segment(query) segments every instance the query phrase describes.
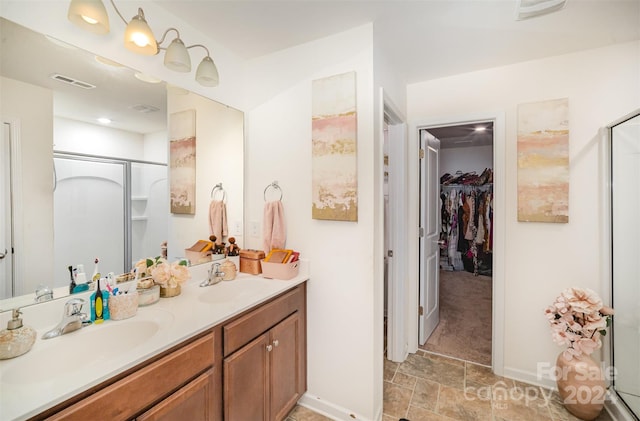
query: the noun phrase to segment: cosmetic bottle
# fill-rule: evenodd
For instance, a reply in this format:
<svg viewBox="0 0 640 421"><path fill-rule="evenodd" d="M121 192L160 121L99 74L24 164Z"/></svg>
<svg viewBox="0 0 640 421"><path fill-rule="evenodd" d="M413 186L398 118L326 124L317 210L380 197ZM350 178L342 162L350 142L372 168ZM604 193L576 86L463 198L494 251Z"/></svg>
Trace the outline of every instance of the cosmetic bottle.
<svg viewBox="0 0 640 421"><path fill-rule="evenodd" d="M96 283L96 288L94 292L90 297L91 313L91 321L97 324L101 324L104 320L104 311L106 307L104 300L103 292L101 289L101 280L97 278Z"/></svg>
<svg viewBox="0 0 640 421"><path fill-rule="evenodd" d="M106 285L108 281L106 278L103 281L102 298L103 296L103 320L109 320L110 318L110 311L108 306L108 302L110 298L111 294L109 290L107 290Z"/></svg>

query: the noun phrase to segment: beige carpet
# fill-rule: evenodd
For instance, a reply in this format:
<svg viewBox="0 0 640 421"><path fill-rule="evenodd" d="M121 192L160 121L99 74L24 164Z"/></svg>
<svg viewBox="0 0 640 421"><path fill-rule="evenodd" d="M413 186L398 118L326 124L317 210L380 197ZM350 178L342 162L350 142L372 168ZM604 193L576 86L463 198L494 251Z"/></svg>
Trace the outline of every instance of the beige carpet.
<svg viewBox="0 0 640 421"><path fill-rule="evenodd" d="M440 271L440 322L426 343L421 349L485 365L491 365L491 324L492 302L492 278L488 276L475 276L471 273L464 271Z"/></svg>

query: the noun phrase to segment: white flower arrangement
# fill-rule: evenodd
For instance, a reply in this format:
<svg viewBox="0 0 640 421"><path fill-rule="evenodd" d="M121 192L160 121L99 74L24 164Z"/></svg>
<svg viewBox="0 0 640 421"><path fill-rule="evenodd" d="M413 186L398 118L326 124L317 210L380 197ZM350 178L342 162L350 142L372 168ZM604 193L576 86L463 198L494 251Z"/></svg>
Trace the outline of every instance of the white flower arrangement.
<svg viewBox="0 0 640 421"><path fill-rule="evenodd" d="M164 288L173 288L184 283L189 280L191 276L187 266L187 262L183 260L170 263L165 259L159 256L153 259L148 258L139 260L133 268L140 277L145 276L151 276L154 282Z"/></svg>
<svg viewBox="0 0 640 421"><path fill-rule="evenodd" d="M545 309L545 314L551 327L553 340L560 345L565 345L569 347L562 353L568 361L583 354L589 355L602 346L601 337L607 334L605 328L610 325L611 317L614 313L612 308L604 306L599 296L593 291L589 289L573 288L567 289L558 296L552 305Z"/></svg>

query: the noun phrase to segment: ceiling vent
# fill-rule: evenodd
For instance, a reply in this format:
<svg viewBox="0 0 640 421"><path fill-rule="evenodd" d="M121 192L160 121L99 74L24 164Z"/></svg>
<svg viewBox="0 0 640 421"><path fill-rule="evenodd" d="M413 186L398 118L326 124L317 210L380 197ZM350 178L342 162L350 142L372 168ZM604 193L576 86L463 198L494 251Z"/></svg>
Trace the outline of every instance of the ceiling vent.
<svg viewBox="0 0 640 421"><path fill-rule="evenodd" d="M130 107L132 110L137 111L143 113L148 113L155 112L159 110L159 108L150 105L142 104L137 104Z"/></svg>
<svg viewBox="0 0 640 421"><path fill-rule="evenodd" d="M563 9L566 3L566 0L518 0L517 9L517 13L516 20L522 20L539 16L557 11Z"/></svg>
<svg viewBox="0 0 640 421"><path fill-rule="evenodd" d="M87 82L86 82L75 79L71 77L59 74L53 74L49 76L55 80L71 85L85 89L93 89L97 87Z"/></svg>

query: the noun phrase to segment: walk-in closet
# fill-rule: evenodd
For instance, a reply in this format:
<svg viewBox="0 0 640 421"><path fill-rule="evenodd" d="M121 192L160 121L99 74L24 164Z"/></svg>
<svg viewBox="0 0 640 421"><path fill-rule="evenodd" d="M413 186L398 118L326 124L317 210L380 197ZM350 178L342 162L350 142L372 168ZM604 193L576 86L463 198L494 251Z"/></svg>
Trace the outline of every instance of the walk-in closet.
<svg viewBox="0 0 640 421"><path fill-rule="evenodd" d="M440 200L438 206L440 224L439 247L439 323L421 348L428 351L485 365L491 365L492 312L493 210L493 122L479 122L471 124L429 128L428 132L440 141L439 162L439 186Z"/></svg>

